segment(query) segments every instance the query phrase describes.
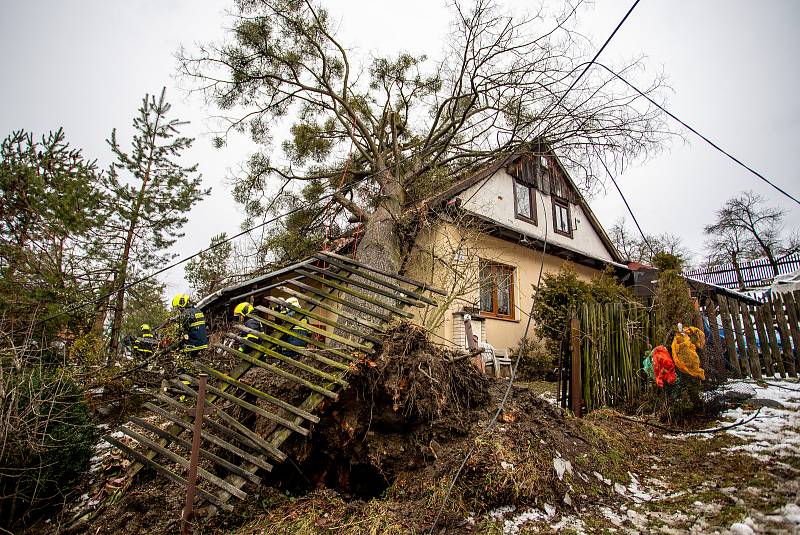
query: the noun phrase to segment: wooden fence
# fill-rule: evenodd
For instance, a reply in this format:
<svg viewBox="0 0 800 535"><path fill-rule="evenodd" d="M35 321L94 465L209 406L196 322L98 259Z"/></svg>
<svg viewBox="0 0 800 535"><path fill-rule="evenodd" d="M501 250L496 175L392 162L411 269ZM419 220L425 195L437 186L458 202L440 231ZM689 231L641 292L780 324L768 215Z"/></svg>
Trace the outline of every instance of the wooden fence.
<svg viewBox="0 0 800 535"><path fill-rule="evenodd" d="M561 404L579 415L603 406L615 406L640 395L648 380L642 371L642 361L648 348L665 342L656 339L655 330L657 323L656 312L651 308L633 305L592 303L582 305L574 314L571 324L571 335L561 387ZM733 377L797 377L799 368L797 350L800 346L800 291L772 296L769 302L756 306L718 294L699 303L699 318L707 337L707 349L701 353L702 366L709 366L708 354L721 355L725 371Z"/></svg>

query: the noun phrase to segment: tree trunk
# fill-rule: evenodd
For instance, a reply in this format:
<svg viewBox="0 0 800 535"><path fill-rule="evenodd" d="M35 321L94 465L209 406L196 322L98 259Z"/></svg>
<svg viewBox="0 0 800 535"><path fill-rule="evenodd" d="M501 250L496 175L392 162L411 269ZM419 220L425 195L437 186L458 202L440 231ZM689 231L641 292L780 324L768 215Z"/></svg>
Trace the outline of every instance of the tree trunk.
<svg viewBox="0 0 800 535"><path fill-rule="evenodd" d="M403 261L399 232L399 223L405 198L405 192L399 179L386 170L383 177L379 182L381 187L381 196L377 208L369 217L366 223L363 236L357 248L356 253L358 260L368 265L394 274L399 273Z"/></svg>
<svg viewBox="0 0 800 535"><path fill-rule="evenodd" d="M732 263L737 279L740 291L745 288L745 283L738 260L738 254L734 252L731 256Z"/></svg>

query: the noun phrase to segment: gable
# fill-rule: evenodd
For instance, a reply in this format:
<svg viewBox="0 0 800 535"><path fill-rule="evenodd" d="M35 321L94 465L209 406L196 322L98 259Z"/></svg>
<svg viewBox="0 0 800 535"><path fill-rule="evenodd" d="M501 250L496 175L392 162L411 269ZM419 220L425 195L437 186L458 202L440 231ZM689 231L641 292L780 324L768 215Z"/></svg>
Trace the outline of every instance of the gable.
<svg viewBox="0 0 800 535"><path fill-rule="evenodd" d="M529 239L542 241L546 236L547 242L596 259L619 262L621 258L597 219L558 159L552 152L544 153L528 153L499 158L491 165L461 182L435 199L432 205L459 199L462 210L525 236ZM530 199L530 207L523 208Z"/></svg>

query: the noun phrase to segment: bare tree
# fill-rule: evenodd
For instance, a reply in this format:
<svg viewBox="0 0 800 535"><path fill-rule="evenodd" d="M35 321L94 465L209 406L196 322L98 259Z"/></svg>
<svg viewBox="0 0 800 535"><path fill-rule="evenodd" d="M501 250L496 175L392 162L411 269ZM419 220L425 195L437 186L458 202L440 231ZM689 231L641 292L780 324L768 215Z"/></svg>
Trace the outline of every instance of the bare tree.
<svg viewBox="0 0 800 535"><path fill-rule="evenodd" d="M619 218L609 230L609 237L617 249L626 259L636 262L651 263L654 255L660 252L667 253L676 257L685 265L691 261L693 254L683 242L681 237L670 233L636 235L626 226L624 218Z"/></svg>
<svg viewBox="0 0 800 535"><path fill-rule="evenodd" d="M399 269L422 213L415 209L423 200L501 155L540 148L537 142L546 141L570 167L582 170L585 186L594 184L593 164L600 156L619 163L657 151L666 132L660 111L604 71L593 69L568 92L588 58L582 37L570 29L578 7L570 6L552 21L540 13L522 17L504 13L490 0L477 0L469 7L454 1L452 31L442 60L437 63L404 53L391 57L376 57L367 65L355 64L337 34L328 12L312 0L237 0L229 42L201 45L197 51L179 53L181 71L196 82L199 90L226 113L227 128L250 132L254 140L269 146L279 143L283 153L282 163L265 153L250 160L247 175L238 179L233 193L251 217L262 214L281 196L316 187L317 198L333 194L324 210L297 230L300 234L343 212L364 228L358 258L394 273ZM278 125L289 116L294 120L287 137L273 140ZM658 76L643 92L657 99L663 80ZM622 72L643 67L639 59L617 70Z"/></svg>
<svg viewBox="0 0 800 535"><path fill-rule="evenodd" d="M709 265L729 263L733 266L740 289L745 289L745 283L740 264L743 259L752 258L754 250L747 234L741 227L721 224L719 222L704 227L704 232L709 237L705 244L709 254Z"/></svg>
<svg viewBox="0 0 800 535"><path fill-rule="evenodd" d="M752 191L745 191L727 201L720 210L716 211L716 221L705 228L705 232L714 237L713 243L719 243L728 240L727 249L732 250L738 247L730 241L734 239L740 241L740 247L752 254L757 251L766 256L773 270L773 276L778 274L777 256L782 252L783 248L781 239L782 223L785 212L781 209L765 206L766 200L761 196Z"/></svg>

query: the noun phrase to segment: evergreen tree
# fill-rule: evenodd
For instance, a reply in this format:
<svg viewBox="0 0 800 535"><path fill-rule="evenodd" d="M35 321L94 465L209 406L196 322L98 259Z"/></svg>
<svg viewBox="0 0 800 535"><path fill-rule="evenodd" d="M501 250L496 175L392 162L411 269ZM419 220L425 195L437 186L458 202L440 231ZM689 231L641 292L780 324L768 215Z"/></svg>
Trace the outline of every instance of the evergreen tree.
<svg viewBox="0 0 800 535"><path fill-rule="evenodd" d="M227 233L222 233L212 237L210 244L213 248L190 260L185 267L185 277L196 297L201 298L223 287L230 274L229 262L232 249L231 241L227 241Z"/></svg>
<svg viewBox="0 0 800 535"><path fill-rule="evenodd" d="M95 161L86 159L80 150L69 146L63 128L37 139L30 132L16 131L5 138L0 146L0 316L20 327L29 326L34 317L49 315L91 295L104 275L102 267L91 261L92 231L105 223L100 208L103 198L99 185L100 176ZM69 330L81 329L72 321L84 322L79 311L50 326L55 330L65 326Z"/></svg>
<svg viewBox="0 0 800 535"><path fill-rule="evenodd" d="M119 337L123 319L125 296L125 285L132 267L145 272L169 258L165 251L181 234L180 230L187 221L186 213L211 190L201 188L201 178L195 165L186 167L178 162L182 153L192 145L194 139L181 136L179 128L188 123L166 118L171 106L165 100L165 87L158 99L153 95L146 95L133 121L134 133L129 153L119 145L115 128L108 142L116 159L106 174L104 183L109 199L108 210L110 221L107 226L116 270L112 285L116 289L111 330L111 354L115 353L119 345Z"/></svg>

